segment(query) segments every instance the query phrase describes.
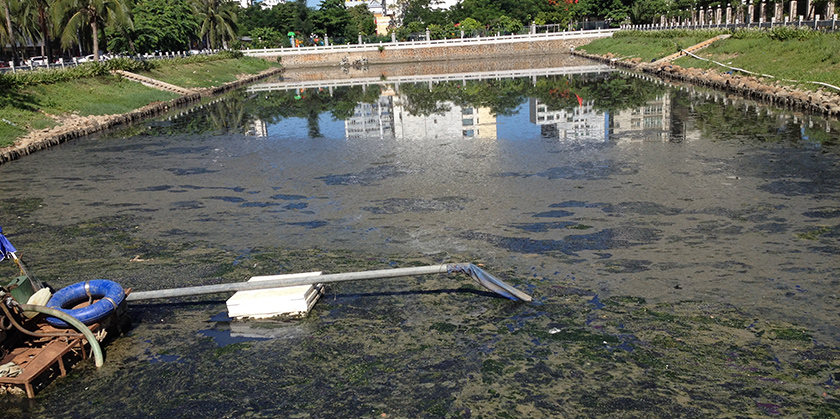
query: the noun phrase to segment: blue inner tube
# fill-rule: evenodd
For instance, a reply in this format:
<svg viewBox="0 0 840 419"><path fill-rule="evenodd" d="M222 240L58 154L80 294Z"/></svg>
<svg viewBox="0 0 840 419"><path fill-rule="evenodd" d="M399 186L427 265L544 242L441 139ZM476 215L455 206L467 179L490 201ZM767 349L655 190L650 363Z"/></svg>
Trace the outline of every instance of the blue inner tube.
<svg viewBox="0 0 840 419"><path fill-rule="evenodd" d="M96 279L74 284L57 291L48 302L47 307L62 311L76 318L86 325L97 323L115 311L125 298L125 293L122 287L114 281L103 279ZM54 317L47 317L47 321L51 326L66 328L71 326L62 320ZM92 299L96 302L88 306L76 309L69 309L78 304Z"/></svg>

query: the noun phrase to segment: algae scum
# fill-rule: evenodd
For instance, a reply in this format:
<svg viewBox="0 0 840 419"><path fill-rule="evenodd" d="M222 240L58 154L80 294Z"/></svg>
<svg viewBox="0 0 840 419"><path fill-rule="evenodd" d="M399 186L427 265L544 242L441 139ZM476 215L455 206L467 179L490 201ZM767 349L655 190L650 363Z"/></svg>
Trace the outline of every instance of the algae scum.
<svg viewBox="0 0 840 419"><path fill-rule="evenodd" d="M138 290L240 281L255 275L315 271L329 273L470 261L534 296L534 304L518 304L497 296L459 276L431 276L332 284L306 320L231 322L224 315L226 295L131 305L132 330L107 344L107 362L101 370L80 362L69 377L55 380L30 404L4 398L2 406L10 416L250 417L840 417L837 287L840 273L840 166L837 122L768 108L705 91L681 90L614 72L512 79L295 90L237 92L193 110L52 149L0 167L9 180L0 199L0 224L40 278L56 287L103 276Z"/></svg>

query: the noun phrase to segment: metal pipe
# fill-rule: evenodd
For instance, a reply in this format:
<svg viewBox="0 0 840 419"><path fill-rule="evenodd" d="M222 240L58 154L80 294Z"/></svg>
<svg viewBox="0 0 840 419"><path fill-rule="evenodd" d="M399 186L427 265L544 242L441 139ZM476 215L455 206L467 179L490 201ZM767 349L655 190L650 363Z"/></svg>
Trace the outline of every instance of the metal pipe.
<svg viewBox="0 0 840 419"><path fill-rule="evenodd" d="M302 285L370 279L388 278L439 273L447 273L447 264L430 266L379 270L321 275L311 275L292 278L260 280L256 281L209 285L147 291L134 291L126 297L126 301L135 301L153 299L189 296L205 294L276 288Z"/></svg>
<svg viewBox="0 0 840 419"><path fill-rule="evenodd" d="M91 346L91 350L94 355L95 363L96 367L101 367L104 363L103 353L98 342L90 329L74 317L64 312L43 306L27 304L17 304L24 311L33 311L59 318L72 326L81 332ZM30 331L24 328L16 322L4 303L0 302L0 305L5 313L13 323L17 329L26 334L36 337L42 336L61 337L75 337L79 335L75 334L66 334L38 333Z"/></svg>
<svg viewBox="0 0 840 419"><path fill-rule="evenodd" d="M164 298L181 297L206 294L286 287L292 286L371 279L378 279L420 275L448 273L454 264L443 264L418 267L402 268L355 272L320 275L314 275L277 279L267 279L255 281L199 286L148 291L134 291L126 297L126 301L135 301ZM531 301L531 297L498 280L493 278L497 284L504 284L506 291L516 290L506 295L493 288L487 288L514 300ZM481 285L488 286L480 280ZM462 266L474 266L472 265L458 265Z"/></svg>
<svg viewBox="0 0 840 419"><path fill-rule="evenodd" d="M101 367L104 363L103 353L99 344L96 338L87 326L71 315L55 309L43 306L27 304L20 304L21 309L25 311L34 311L45 314L49 316L56 317L66 322L78 330L84 335L88 342L94 355L96 367Z"/></svg>

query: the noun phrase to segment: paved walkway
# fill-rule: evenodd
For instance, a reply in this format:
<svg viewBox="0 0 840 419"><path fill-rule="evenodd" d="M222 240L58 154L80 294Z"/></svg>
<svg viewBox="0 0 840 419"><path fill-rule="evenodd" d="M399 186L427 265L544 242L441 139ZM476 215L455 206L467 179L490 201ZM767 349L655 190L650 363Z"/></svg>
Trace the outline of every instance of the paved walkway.
<svg viewBox="0 0 840 419"><path fill-rule="evenodd" d="M118 74L130 80L136 81L153 88L176 93L182 95L186 95L197 92L196 91L167 83L161 81L122 70L113 70L112 74Z"/></svg>
<svg viewBox="0 0 840 419"><path fill-rule="evenodd" d="M725 39L732 35L727 34L723 34L725 35L720 35L684 49L682 49L678 52L665 57L655 61L655 64L670 62L678 58L706 47L718 40Z"/></svg>

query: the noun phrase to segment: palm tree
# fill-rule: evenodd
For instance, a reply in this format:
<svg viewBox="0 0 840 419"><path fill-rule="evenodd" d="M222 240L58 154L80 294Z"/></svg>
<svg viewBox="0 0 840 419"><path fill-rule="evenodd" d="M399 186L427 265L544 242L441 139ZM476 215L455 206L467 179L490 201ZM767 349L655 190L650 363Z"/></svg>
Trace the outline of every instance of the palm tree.
<svg viewBox="0 0 840 419"><path fill-rule="evenodd" d="M195 0L193 3L193 8L200 23L200 31L199 36L205 40L211 49L215 49L220 45L227 49L228 41L236 39L239 30L237 20L237 15L236 11L237 3L229 0Z"/></svg>
<svg viewBox="0 0 840 419"><path fill-rule="evenodd" d="M4 37L0 37L0 39L7 39L12 48L13 52L13 64L18 65L18 60L17 45L14 33L14 29L12 25L11 17L11 13L9 3L10 0L0 0L5 18L5 30L3 33Z"/></svg>
<svg viewBox="0 0 840 419"><path fill-rule="evenodd" d="M99 61L99 29L110 23L122 24L132 28L129 10L125 0L56 0L53 16L56 21L64 23L61 31L61 41L62 47L67 48L75 42L80 42L80 31L84 25L90 25L93 46L94 60Z"/></svg>
<svg viewBox="0 0 840 419"><path fill-rule="evenodd" d="M36 13L40 31L42 45L41 46L41 55L47 56L50 62L52 61L51 34L51 30L48 17L48 11L52 4L56 0L34 0L35 10Z"/></svg>

